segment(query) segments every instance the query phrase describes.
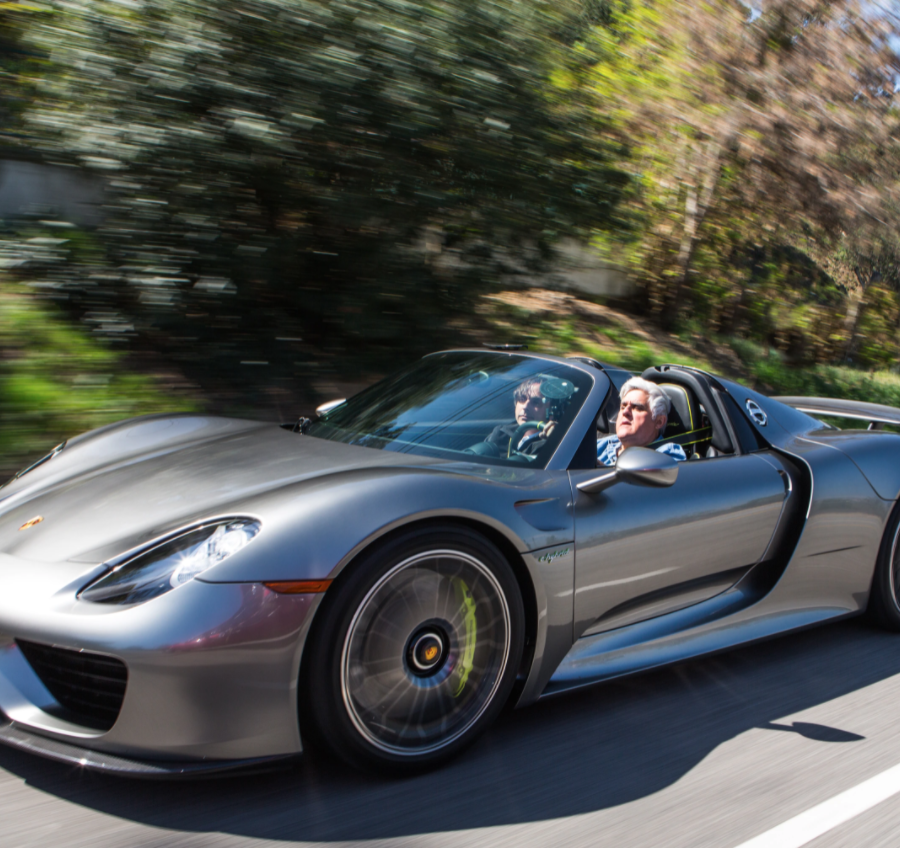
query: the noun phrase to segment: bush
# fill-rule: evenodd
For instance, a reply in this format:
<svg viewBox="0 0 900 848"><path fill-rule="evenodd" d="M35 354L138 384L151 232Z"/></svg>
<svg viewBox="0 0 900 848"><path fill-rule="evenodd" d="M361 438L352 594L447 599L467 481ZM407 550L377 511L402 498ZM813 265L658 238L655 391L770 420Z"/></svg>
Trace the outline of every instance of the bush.
<svg viewBox="0 0 900 848"><path fill-rule="evenodd" d="M11 474L28 461L37 458L63 439L126 417L155 412L191 411L198 405L186 399L168 396L152 378L128 372L120 355L95 340L83 329L71 327L52 306L42 303L20 287L0 278L0 478Z"/></svg>

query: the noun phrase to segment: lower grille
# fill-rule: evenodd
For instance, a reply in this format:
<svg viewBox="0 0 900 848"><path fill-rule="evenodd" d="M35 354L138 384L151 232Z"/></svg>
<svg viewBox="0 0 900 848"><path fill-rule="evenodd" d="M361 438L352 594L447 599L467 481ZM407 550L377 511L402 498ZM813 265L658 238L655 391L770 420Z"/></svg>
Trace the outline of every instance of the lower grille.
<svg viewBox="0 0 900 848"><path fill-rule="evenodd" d="M98 730L110 730L119 715L127 684L127 669L123 661L103 655L44 645L16 639L17 645L46 688L66 711L65 718L75 723Z"/></svg>

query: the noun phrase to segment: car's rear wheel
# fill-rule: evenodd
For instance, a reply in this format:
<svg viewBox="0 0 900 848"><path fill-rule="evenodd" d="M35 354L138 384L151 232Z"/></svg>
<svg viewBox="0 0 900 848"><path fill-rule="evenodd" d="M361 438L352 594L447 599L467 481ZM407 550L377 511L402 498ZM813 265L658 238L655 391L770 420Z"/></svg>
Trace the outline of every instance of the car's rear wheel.
<svg viewBox="0 0 900 848"><path fill-rule="evenodd" d="M873 578L868 610L872 617L881 625L891 630L900 631L900 503L893 510L883 537Z"/></svg>
<svg viewBox="0 0 900 848"><path fill-rule="evenodd" d="M311 641L302 697L319 733L329 747L350 763L401 772L437 765L470 744L495 718L512 690L521 657L524 632L524 608L513 571L501 553L489 540L466 528L450 525L425 527L394 539L356 562L329 591Z"/></svg>

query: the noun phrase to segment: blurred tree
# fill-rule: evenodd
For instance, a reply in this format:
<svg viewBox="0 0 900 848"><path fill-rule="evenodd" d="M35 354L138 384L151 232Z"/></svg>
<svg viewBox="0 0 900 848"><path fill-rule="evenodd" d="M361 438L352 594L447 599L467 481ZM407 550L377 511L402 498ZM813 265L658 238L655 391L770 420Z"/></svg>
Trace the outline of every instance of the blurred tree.
<svg viewBox="0 0 900 848"><path fill-rule="evenodd" d="M103 226L89 233L33 222L8 242L18 275L39 281L98 333L165 353L213 394L269 408L301 383L317 383L326 364L346 379L384 369L413 354L452 342L453 320L508 269L547 262L561 236L592 234L597 247L627 264L643 289L637 305L664 323L746 335L777 346L795 361L888 361L898 350L890 293L895 290L897 212L891 201L897 170L894 19L878 5L847 0L765 0L751 9L736 0L570 0L518 3L513 0L256 0L203 3L198 0L52 0L46 5L0 4L0 71L7 138L23 140L46 161L77 166L103 176L108 192ZM874 324L867 292L890 316L876 328L886 353L878 357L860 340ZM48 253L47 239L64 242Z"/></svg>
<svg viewBox="0 0 900 848"><path fill-rule="evenodd" d="M9 156L21 143L20 116L29 103L34 91L34 78L42 63L42 57L24 44L24 40L30 24L39 16L47 13L46 8L15 0L0 2L0 150Z"/></svg>
<svg viewBox="0 0 900 848"><path fill-rule="evenodd" d="M613 163L622 157L621 142L606 131L606 117L589 109L581 92L547 84L576 48L559 36L571 4L493 0L411 3L394 0L252 0L211 4L197 0L149 0L139 3L72 0L53 4L54 14L30 30L31 43L51 56L51 65L25 117L30 139L47 160L70 162L105 175L112 196L96 240L102 256L87 263L58 265L52 273L65 281L71 304L83 314L125 315L141 336L221 388L273 384L273 372L285 379L312 378L320 351L348 354L343 369L363 350L370 370L444 342L449 315L458 314L511 262L540 261L562 235L621 226L616 209L629 177Z"/></svg>
<svg viewBox="0 0 900 848"><path fill-rule="evenodd" d="M748 314L745 301L753 294L753 254L792 244L803 249L811 239L835 247L848 233L863 243L888 225L889 200L896 181L896 115L894 89L900 62L893 48L894 17L877 6L845 0L770 0L753 9L732 0L623 2L607 0L604 18L581 33L584 49L596 62L580 84L591 86L599 109L614 115L637 160L641 191L633 193L631 207L640 222L627 249L631 267L648 294L646 301L659 320L673 326L684 311L703 315L711 329L735 330L734 317ZM717 298L717 304L704 303L700 294ZM816 276L803 278L808 289Z"/></svg>
<svg viewBox="0 0 900 848"><path fill-rule="evenodd" d="M159 411L192 411L198 406L183 396L174 396L157 378L129 373L122 365L121 356L99 342L83 329L68 322L53 305L36 299L33 294L0 274L0 483L28 462L35 460L55 444L73 435L130 416Z"/></svg>
<svg viewBox="0 0 900 848"><path fill-rule="evenodd" d="M887 227L874 227L870 224L853 230L842 238L835 256L836 262L850 278L846 307L842 322L840 355L843 361L870 364L875 361L887 366L896 357L898 318L896 307L900 288L900 240L895 229ZM891 214L891 204L886 204L887 217L896 221L896 213ZM879 356L873 356L874 346L880 346L883 350Z"/></svg>

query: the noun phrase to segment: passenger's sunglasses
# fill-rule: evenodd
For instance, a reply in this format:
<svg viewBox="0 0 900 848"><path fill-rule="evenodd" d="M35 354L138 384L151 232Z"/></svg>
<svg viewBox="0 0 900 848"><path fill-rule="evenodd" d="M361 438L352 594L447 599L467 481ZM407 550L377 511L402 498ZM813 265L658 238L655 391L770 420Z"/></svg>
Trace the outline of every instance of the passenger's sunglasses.
<svg viewBox="0 0 900 848"><path fill-rule="evenodd" d="M648 412L649 408L647 404L641 403L634 403L625 401L620 404L620 412L630 409L634 412Z"/></svg>

